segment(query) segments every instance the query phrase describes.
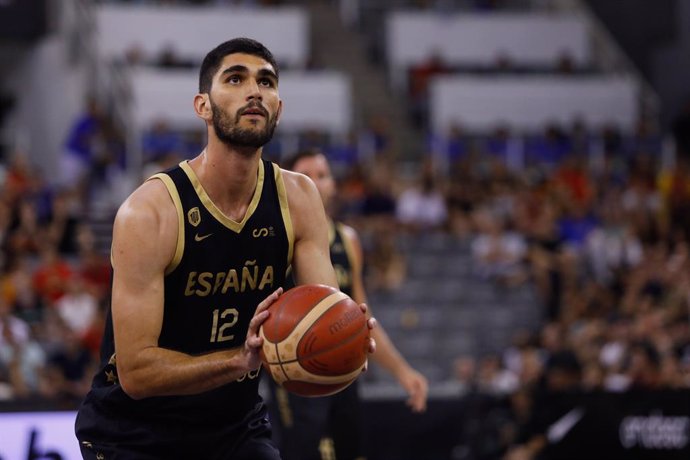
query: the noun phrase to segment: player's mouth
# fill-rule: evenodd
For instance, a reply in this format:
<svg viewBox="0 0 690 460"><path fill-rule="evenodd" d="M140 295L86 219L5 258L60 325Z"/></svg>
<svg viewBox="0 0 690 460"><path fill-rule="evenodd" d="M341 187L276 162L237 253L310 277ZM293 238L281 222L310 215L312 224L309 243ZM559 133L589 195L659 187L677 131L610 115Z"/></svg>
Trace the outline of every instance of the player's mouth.
<svg viewBox="0 0 690 460"><path fill-rule="evenodd" d="M254 116L267 117L268 115L265 109L258 107L251 107L241 112L241 115Z"/></svg>

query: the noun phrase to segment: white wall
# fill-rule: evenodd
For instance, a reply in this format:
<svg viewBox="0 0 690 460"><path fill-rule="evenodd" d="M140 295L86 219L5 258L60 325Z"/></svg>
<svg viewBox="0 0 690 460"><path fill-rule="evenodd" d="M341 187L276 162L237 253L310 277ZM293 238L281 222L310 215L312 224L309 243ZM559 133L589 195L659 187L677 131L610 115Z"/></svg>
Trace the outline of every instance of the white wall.
<svg viewBox="0 0 690 460"><path fill-rule="evenodd" d="M125 51L136 45L148 56L155 57L170 43L180 56L199 64L208 51L224 41L236 37L245 36L256 39L269 48L279 62L284 62L291 66L304 67L310 55L308 15L302 9L295 7L252 9L221 7L182 7L105 4L97 7L96 21L98 33L98 49L105 58L122 57Z"/></svg>
<svg viewBox="0 0 690 460"><path fill-rule="evenodd" d="M553 77L505 77L483 78L455 76L436 78L430 86L431 121L434 131L443 132L454 122L458 122L467 129L481 131L491 130L501 123L506 123L517 130L541 130L546 123L555 122L570 125L577 117L582 119L589 125L596 127L612 122L624 130L632 130L638 117L638 107L637 103L639 90L633 80L620 77L581 77L575 78Z"/></svg>
<svg viewBox="0 0 690 460"><path fill-rule="evenodd" d="M295 72L287 71L280 74L279 92L284 104L280 130L293 130L311 128L321 129L336 134L346 133L352 124L351 91L349 79L339 72ZM198 70L164 70L152 68L137 68L130 73L134 100L133 113L139 128L145 128L158 119L163 117L173 125L181 127L203 128L203 123L195 114L193 108L193 99L198 87Z"/></svg>
<svg viewBox="0 0 690 460"><path fill-rule="evenodd" d="M390 12L387 21L387 54L390 65L404 67L423 60L435 51L451 63L461 63L479 65L491 64L501 55L509 56L514 62L530 65L553 65L561 54L567 50L576 64L585 65L591 61L587 28L584 19L577 16L561 16L541 13L513 14L456 14L443 16L435 13Z"/></svg>

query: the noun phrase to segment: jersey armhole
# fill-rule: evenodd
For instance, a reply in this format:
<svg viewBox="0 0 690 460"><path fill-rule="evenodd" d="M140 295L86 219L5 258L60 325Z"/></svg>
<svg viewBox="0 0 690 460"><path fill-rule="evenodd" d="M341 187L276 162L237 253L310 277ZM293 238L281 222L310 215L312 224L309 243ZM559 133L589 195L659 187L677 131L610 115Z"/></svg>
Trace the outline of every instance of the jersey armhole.
<svg viewBox="0 0 690 460"><path fill-rule="evenodd" d="M292 263L294 244L294 231L291 219L286 189L279 166L273 163L274 177L275 181L284 225L288 240L288 249L287 266L290 267Z"/></svg>
<svg viewBox="0 0 690 460"><path fill-rule="evenodd" d="M159 173L150 177L148 180L158 179L162 181L166 188L176 208L178 219L178 228L176 248L173 258L166 268L165 271L165 275L168 275L174 271L181 261L184 250L185 243L184 220L184 214L180 197L177 189L172 179L169 175L163 173Z"/></svg>

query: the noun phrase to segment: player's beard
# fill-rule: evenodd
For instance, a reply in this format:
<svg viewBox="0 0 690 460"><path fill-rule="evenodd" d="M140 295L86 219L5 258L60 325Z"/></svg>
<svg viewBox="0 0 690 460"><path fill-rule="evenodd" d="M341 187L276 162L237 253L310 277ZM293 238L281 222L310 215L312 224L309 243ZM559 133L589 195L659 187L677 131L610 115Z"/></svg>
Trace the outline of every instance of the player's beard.
<svg viewBox="0 0 690 460"><path fill-rule="evenodd" d="M239 125L243 111L247 110L251 105L240 108L236 113L233 121L231 117L211 100L211 105L213 112L212 121L216 135L222 142L229 146L258 148L263 146L271 140L277 123L277 114L270 116L266 111L266 124L263 130L242 128Z"/></svg>

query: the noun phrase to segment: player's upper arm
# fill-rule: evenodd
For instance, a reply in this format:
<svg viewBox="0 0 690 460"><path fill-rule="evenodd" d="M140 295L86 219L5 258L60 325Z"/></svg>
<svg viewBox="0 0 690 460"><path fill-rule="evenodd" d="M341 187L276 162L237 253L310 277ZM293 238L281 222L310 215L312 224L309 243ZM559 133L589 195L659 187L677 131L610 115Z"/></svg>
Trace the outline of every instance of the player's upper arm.
<svg viewBox="0 0 690 460"><path fill-rule="evenodd" d="M295 245L292 264L294 276L298 284L326 284L337 288L337 280L330 259L330 253L328 239L328 222L320 196L313 182L306 176L301 174L283 170L282 173L286 188L295 237L294 245Z"/></svg>
<svg viewBox="0 0 690 460"><path fill-rule="evenodd" d="M346 225L341 225L343 236L352 267L352 296L355 301L359 303L367 303L366 293L364 288L363 275L363 266L364 260L362 247L357 233L354 228Z"/></svg>
<svg viewBox="0 0 690 460"><path fill-rule="evenodd" d="M145 364L137 361L139 351L146 347L157 347L163 316L164 280L165 269L172 259L176 248L178 227L177 212L164 184L158 180L152 180L145 183L128 198L120 208L115 219L111 255L114 269L113 276L112 313L118 368L123 385L128 371Z"/></svg>

